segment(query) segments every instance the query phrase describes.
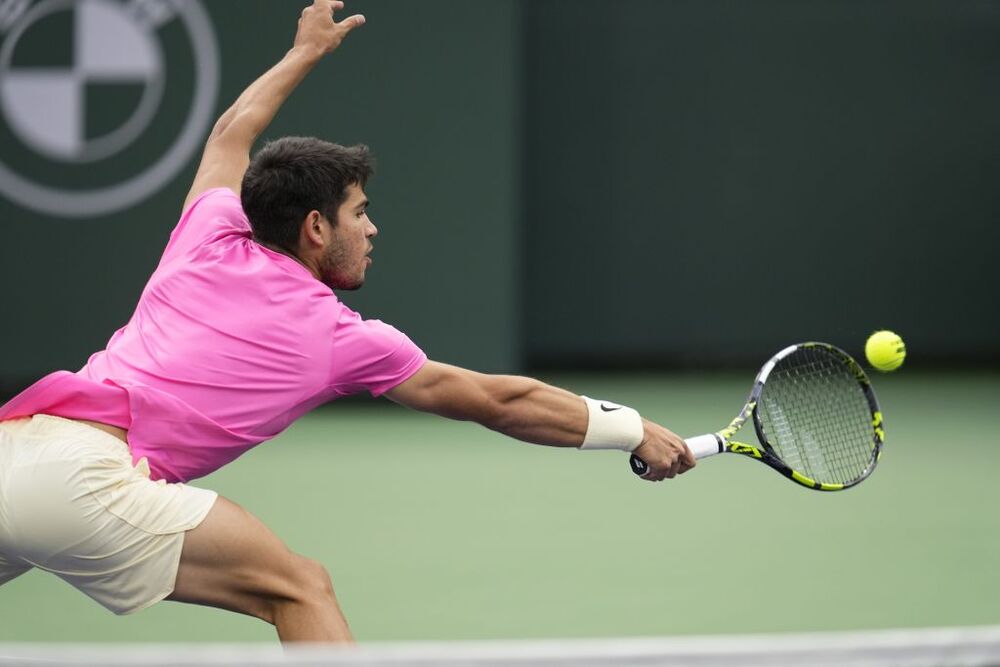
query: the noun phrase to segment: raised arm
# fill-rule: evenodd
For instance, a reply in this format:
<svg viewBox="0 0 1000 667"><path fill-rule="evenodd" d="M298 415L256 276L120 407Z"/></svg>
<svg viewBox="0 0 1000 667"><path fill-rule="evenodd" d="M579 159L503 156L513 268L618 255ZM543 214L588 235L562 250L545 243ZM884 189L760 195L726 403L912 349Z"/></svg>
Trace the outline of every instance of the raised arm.
<svg viewBox="0 0 1000 667"><path fill-rule="evenodd" d="M239 194L244 173L249 165L251 147L256 139L270 123L287 98L324 55L335 50L350 31L364 24L365 20L362 15L354 15L338 23L334 21L334 12L343 8L344 3L338 0L315 0L312 5L303 10L292 47L278 63L250 85L217 121L208 139L191 189L185 201L185 207L202 193L215 187L227 187Z"/></svg>
<svg viewBox="0 0 1000 667"><path fill-rule="evenodd" d="M454 419L472 421L511 437L531 443L562 447L616 448L634 452L650 466L650 472L643 478L656 481L687 471L696 464L683 439L662 426L641 418L629 409L595 401L589 402L580 396L534 379L524 377L483 374L429 360L416 374L386 394L391 400L411 408ZM628 414L642 422L630 423Z"/></svg>

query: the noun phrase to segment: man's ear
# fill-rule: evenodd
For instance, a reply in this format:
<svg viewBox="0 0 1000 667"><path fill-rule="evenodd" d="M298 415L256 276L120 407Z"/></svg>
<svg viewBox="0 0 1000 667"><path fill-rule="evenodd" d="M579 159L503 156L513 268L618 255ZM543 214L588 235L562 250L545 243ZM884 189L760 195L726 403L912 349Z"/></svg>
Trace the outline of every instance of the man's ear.
<svg viewBox="0 0 1000 667"><path fill-rule="evenodd" d="M321 213L315 210L311 210L307 215L303 221L300 236L300 242L306 247L323 247L327 244L328 226Z"/></svg>

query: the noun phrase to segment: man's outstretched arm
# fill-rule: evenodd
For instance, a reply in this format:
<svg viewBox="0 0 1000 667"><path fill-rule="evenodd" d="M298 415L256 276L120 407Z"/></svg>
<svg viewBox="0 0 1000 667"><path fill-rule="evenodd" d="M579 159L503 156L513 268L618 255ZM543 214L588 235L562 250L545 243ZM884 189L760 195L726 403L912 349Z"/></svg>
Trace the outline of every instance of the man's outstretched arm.
<svg viewBox="0 0 1000 667"><path fill-rule="evenodd" d="M682 438L663 427L640 417L629 409L620 410L604 403L606 413L596 401L589 402L572 393L531 378L483 374L429 360L415 375L385 394L392 400L411 408L454 419L473 421L511 437L531 443L565 447L627 448L635 447L634 452L649 465L650 471L644 478L657 481L686 471L695 465L695 460Z"/></svg>
<svg viewBox="0 0 1000 667"><path fill-rule="evenodd" d="M351 30L364 24L365 18L357 14L338 22L334 22L334 12L343 8L344 3L338 0L315 0L302 13L292 48L278 63L250 85L217 121L208 139L191 189L185 201L185 207L206 190L218 187L227 187L239 194L244 173L249 165L251 147L256 139L270 123L283 103L324 55L335 50Z"/></svg>

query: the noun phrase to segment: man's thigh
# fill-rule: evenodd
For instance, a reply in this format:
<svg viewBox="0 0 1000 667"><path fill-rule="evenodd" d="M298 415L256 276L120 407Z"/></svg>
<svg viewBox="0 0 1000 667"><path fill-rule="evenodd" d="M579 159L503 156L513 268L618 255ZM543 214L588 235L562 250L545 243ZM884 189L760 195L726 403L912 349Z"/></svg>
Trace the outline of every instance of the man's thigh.
<svg viewBox="0 0 1000 667"><path fill-rule="evenodd" d="M294 553L259 519L232 501L220 496L212 509L198 527L187 532L173 592L168 599L217 607L251 615L271 621L269 600L292 599L296 594L294 580L296 568L301 567L303 558Z"/></svg>
<svg viewBox="0 0 1000 667"><path fill-rule="evenodd" d="M152 482L144 465L133 467L126 445L105 432L71 421L37 415L15 433L5 428L0 441L6 464L0 472L5 531L2 549L8 560L54 573L116 614L130 613L152 605L171 593L186 531L199 524L215 501L216 493L182 485Z"/></svg>

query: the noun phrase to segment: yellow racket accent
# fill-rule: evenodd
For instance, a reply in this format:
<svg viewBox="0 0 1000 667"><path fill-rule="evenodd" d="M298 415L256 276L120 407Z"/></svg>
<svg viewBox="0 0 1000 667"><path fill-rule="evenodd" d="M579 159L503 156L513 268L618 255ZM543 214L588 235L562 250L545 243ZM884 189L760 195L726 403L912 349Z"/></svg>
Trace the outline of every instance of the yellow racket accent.
<svg viewBox="0 0 1000 667"><path fill-rule="evenodd" d="M873 428L879 442L883 442L885 437L884 430L882 426L883 420L882 414L879 410L873 413Z"/></svg>
<svg viewBox="0 0 1000 667"><path fill-rule="evenodd" d="M792 478L799 483L809 487L827 491L843 490L844 485L840 483L819 483L812 479L794 470L792 472Z"/></svg>
<svg viewBox="0 0 1000 667"><path fill-rule="evenodd" d="M731 452L750 456L759 459L763 458L763 454L760 449L744 443L736 442L729 442L727 447Z"/></svg>

